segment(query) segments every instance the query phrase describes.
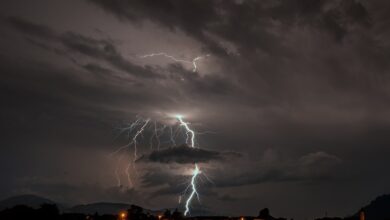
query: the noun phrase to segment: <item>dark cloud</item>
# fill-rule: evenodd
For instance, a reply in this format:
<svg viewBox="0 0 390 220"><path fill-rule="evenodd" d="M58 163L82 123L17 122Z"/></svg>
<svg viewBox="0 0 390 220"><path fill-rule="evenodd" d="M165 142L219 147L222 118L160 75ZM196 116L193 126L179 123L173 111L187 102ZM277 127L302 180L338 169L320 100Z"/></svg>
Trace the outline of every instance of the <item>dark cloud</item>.
<svg viewBox="0 0 390 220"><path fill-rule="evenodd" d="M158 74L151 68L138 66L128 61L119 53L114 45L110 41L91 38L72 32L58 33L46 26L37 24L15 17L10 17L5 20L13 27L30 37L35 37L39 40L45 40L44 44L39 41L35 44L44 45L42 48L54 51L62 51L58 46L65 47L62 52L63 54L67 54L69 58L74 56L68 54L69 52L73 53L77 53L102 61L104 61L116 68L134 76L144 78L161 78L162 76ZM79 63L76 58L71 58L74 62ZM55 44L50 46L48 43Z"/></svg>
<svg viewBox="0 0 390 220"><path fill-rule="evenodd" d="M131 189L124 187L110 187L108 188L100 186L97 184L90 184L86 183L82 184L72 184L56 182L38 182L35 180L24 184L23 186L17 186L21 188L12 192L17 195L20 194L31 194L38 195L52 199L56 202L69 205L70 204L75 204L75 202L81 204L90 203L98 201L114 201L128 203L134 203L136 202L140 205L147 205L146 197L133 189ZM139 203L143 200L142 204Z"/></svg>
<svg viewBox="0 0 390 220"><path fill-rule="evenodd" d="M212 163L210 154L208 157L210 165L204 164L201 169L204 174L200 174L204 179L200 183L205 193L215 189L233 187L239 187L269 183L284 183L291 182L312 183L317 184L323 181L341 181L346 178L343 174L342 163L341 159L333 155L323 152L310 153L302 156L296 159L292 158L286 158L282 160L278 158L271 159L267 150L261 159L253 161L247 156L237 160L237 156L235 152L233 158L218 165ZM175 166L162 168L163 167L156 168L146 171L142 178L142 184L146 187L161 187L154 191L153 196L171 194L177 194L181 192L185 189L188 176L174 172L181 167ZM160 157L151 159L149 154L149 160L164 163L174 162L179 163L183 161L185 157L176 155L182 154L182 149L175 150L171 149L167 149L166 151L158 155ZM197 161L191 157L185 161L189 163ZM193 158L199 158L199 154L193 154ZM205 157L203 153L201 162L205 162ZM212 181L208 178L212 176ZM146 160L144 158L139 160ZM185 152L191 152L186 150Z"/></svg>
<svg viewBox="0 0 390 220"><path fill-rule="evenodd" d="M336 156L328 154L324 152L315 152L303 156L296 160L290 160L286 162L275 160L271 162L266 159L260 163L248 163L252 168L242 172L236 172L235 168L227 165L227 169L223 169L216 171L215 183L217 187L233 187L265 183L270 182L315 182L327 180L332 180L334 181L338 178L342 179L343 177L337 175L334 171L340 167L342 160Z"/></svg>
<svg viewBox="0 0 390 220"><path fill-rule="evenodd" d="M165 70L159 67L138 65L133 63L124 57L118 50L117 46L109 39L100 39L89 37L70 31L60 33L46 26L27 21L18 17L8 17L2 20L12 27L24 34L27 40L36 46L60 56L62 56L70 60L76 65L81 67L102 79L111 80L119 80L123 82L134 82L138 79L137 84L142 85L146 83L142 80L161 80L169 81L175 84L174 87L167 88L159 87L160 91L172 89L180 89L187 90L187 94L193 94L194 98L202 99L204 95L226 96L238 92L237 85L229 79L219 74L206 75L202 76L197 72L190 71L185 69L179 64L175 64L169 65ZM130 75L131 78L123 76L119 77L117 72L121 71ZM151 85L154 87L159 86L158 82ZM146 95L154 91L144 93ZM103 67L101 63L107 64ZM169 93L172 91L165 91Z"/></svg>
<svg viewBox="0 0 390 220"><path fill-rule="evenodd" d="M152 189L150 195L147 196L150 198L154 198L164 196L176 196L181 195L188 189L189 179L190 175L184 175L181 173L168 172L179 168L168 167L166 170L160 167L155 169L149 170L142 175L142 186ZM198 179L199 191L200 194L210 196L217 196L218 194L215 190L215 188L210 185L210 181L208 184L204 176Z"/></svg>
<svg viewBox="0 0 390 220"><path fill-rule="evenodd" d="M232 1L225 2L221 1L189 1L183 2L174 0L161 2L149 1L119 1L89 0L115 15L122 20L137 22L144 20L151 20L172 30L178 28L204 43L212 51L219 55L224 49L205 34L210 33L233 42L241 49L248 50L262 49L269 53L273 53L274 47L281 48L281 42L277 41L277 35L266 29L272 29L276 23L282 24L287 28L293 26L308 26L331 34L335 39L340 40L348 33L353 26L368 26L369 18L366 8L359 2L354 0L343 1L329 0L312 1L305 0L257 1L244 1L240 2Z"/></svg>
<svg viewBox="0 0 390 220"><path fill-rule="evenodd" d="M322 0L318 1L298 0L291 1L282 1L274 7L270 7L271 13L275 19L281 20L283 22L290 25L295 23L299 25L310 26L329 33L333 35L336 40L342 40L346 34L350 31L349 29L354 26L369 26L370 21L368 13L366 9L361 2L353 0L342 1Z"/></svg>
<svg viewBox="0 0 390 220"><path fill-rule="evenodd" d="M93 39L77 34L70 32L61 35L62 42L66 47L80 53L94 58L103 60L120 70L124 71L137 77L150 78L161 78L162 76L156 73L152 68L148 67L143 67L135 65L123 58L121 54L117 50L115 46L109 42L104 40L99 40Z"/></svg>
<svg viewBox="0 0 390 220"><path fill-rule="evenodd" d="M171 79L177 82L180 82L181 86L186 89L189 93L194 94L194 97L199 98L203 98L205 94L209 95L212 94L222 96L228 96L236 93L238 89L237 85L229 79L222 75L214 74L202 76L199 73L187 70L185 70L181 65L174 64L167 66L167 70Z"/></svg>
<svg viewBox="0 0 390 220"><path fill-rule="evenodd" d="M224 195L220 195L219 194L218 199L223 201L226 202L226 201L231 202L239 201L243 202L247 202L248 198L243 198L232 196L228 194L222 194Z"/></svg>
<svg viewBox="0 0 390 220"><path fill-rule="evenodd" d="M236 152L221 152L209 150L198 148L192 148L187 145L179 145L181 146L172 147L154 151L149 154L143 155L136 161L140 162L147 161L153 162L164 163L173 163L186 164L201 163L219 160L225 160L232 157L241 157L241 154Z"/></svg>
<svg viewBox="0 0 390 220"><path fill-rule="evenodd" d="M46 26L33 23L30 22L18 17L8 17L6 18L2 17L3 21L7 23L18 30L23 33L41 38L46 38L44 39L50 40L56 37L56 33L53 30Z"/></svg>
<svg viewBox="0 0 390 220"><path fill-rule="evenodd" d="M378 0L340 0L188 1L121 1L94 0L73 2L40 0L22 3L17 0L6 0L1 8L0 53L1 142L0 155L1 182L0 196L4 197L11 192L34 192L66 198L64 200L101 199L125 200L131 197L152 203L149 207L176 206L176 195L184 191L194 162L202 162L202 170L215 184L209 183L203 175L200 182L204 203L223 213L242 214L257 211L259 205L279 207L282 213L296 218L315 217L324 206L341 215L389 189L389 177L382 169L388 167L389 143L390 80L389 3ZM186 148L163 148L170 144L169 135L161 135L161 150L148 153L150 145L147 133L139 139L138 146L144 157L137 163L139 178L135 193L123 186L110 188L117 184L113 173L117 157L105 165L106 156L117 146L126 142L125 138L114 139L116 125L133 121L136 114L148 117L178 113L185 115L192 128L197 131L197 150ZM139 59L138 55L153 52L164 52L188 60L203 54L211 54L199 63L198 71L193 72L190 64L177 62L163 57ZM44 181L28 181L21 184L20 177L25 177L26 173ZM239 157L227 154L226 149L243 154ZM301 212L301 203L306 205L305 213ZM176 143L185 142L179 136ZM240 198L252 198L241 203ZM104 156L96 158L97 152Z"/></svg>

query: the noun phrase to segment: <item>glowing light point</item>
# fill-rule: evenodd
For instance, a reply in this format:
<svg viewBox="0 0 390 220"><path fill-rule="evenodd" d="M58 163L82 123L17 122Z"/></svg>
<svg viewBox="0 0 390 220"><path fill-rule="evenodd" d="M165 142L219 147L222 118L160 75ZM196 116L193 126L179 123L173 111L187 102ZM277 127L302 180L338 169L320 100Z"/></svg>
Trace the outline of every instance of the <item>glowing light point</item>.
<svg viewBox="0 0 390 220"><path fill-rule="evenodd" d="M126 212L121 212L119 216L120 216L120 219L125 219L127 215Z"/></svg>

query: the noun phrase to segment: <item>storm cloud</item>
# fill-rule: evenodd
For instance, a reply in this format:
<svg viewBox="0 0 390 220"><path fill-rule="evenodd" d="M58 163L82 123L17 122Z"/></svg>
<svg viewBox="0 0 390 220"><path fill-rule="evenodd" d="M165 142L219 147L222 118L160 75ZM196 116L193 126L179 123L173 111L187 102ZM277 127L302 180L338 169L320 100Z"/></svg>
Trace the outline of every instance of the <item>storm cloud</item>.
<svg viewBox="0 0 390 220"><path fill-rule="evenodd" d="M197 163L208 162L213 161L224 160L241 157L241 154L236 152L220 152L216 151L190 147L184 144L179 146L167 148L161 150L157 150L145 155L142 155L136 162L144 162L151 161L149 162L168 163L190 164Z"/></svg>
<svg viewBox="0 0 390 220"><path fill-rule="evenodd" d="M200 181L203 203L216 212L227 214L257 213L261 206L267 206L284 216L298 218L319 217L325 207L335 215L344 216L378 195L389 191L390 179L383 167L389 167L390 119L390 65L390 29L389 2L379 0L284 0L180 1L118 0L58 1L40 0L32 2L6 0L0 10L0 89L1 107L0 140L0 197L29 192L68 202L90 202L100 200L127 200L153 208L175 207L178 196L186 187L194 162L199 162L210 180ZM148 134L138 140L139 155L144 155L136 164L139 177L134 190L116 181L115 172L117 163L127 166L125 159L132 155L134 148L121 153L122 160L108 156L119 146L127 144L126 136L115 139L119 125L132 123L137 115L153 118L181 113L196 132L196 149L172 146L170 137L162 135L160 150L152 150ZM190 60L209 53L208 59L199 60L195 73L192 65L159 56L142 59L141 55L163 52L184 60ZM245 203L231 198L245 198ZM178 145L186 141L177 138ZM123 180L127 175L119 170ZM303 214L301 204L307 208Z"/></svg>

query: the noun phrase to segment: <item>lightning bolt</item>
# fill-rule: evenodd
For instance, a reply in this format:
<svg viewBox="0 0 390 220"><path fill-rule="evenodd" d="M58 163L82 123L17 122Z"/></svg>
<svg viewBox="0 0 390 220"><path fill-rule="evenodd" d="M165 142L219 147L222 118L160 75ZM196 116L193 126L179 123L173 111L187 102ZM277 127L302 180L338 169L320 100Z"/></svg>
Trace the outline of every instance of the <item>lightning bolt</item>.
<svg viewBox="0 0 390 220"><path fill-rule="evenodd" d="M163 56L172 60L176 62L186 63L192 65L193 67L192 71L195 72L197 71L197 61L198 61L207 57L211 55L207 54L203 56L198 56L194 58L191 60L187 60L179 59L173 56L163 52L159 52L161 53L153 53L145 55L139 56L141 58L145 58L157 56Z"/></svg>
<svg viewBox="0 0 390 220"><path fill-rule="evenodd" d="M129 143L121 147L120 147L115 151L110 154L110 156L112 156L120 152L125 149L129 149L130 151L131 146L134 146L133 155L133 160L130 160L127 166L126 165L125 174L126 174L129 186L133 186L133 181L132 181L130 172L130 168L133 167L136 173L135 165L135 161L137 158L137 139L139 135L141 135L150 121L149 117L148 119L137 118L137 120L132 123L127 127L123 128L121 133L123 133L127 130L127 135L130 137L133 131L136 127L142 126L137 130ZM121 186L121 180L119 174L119 166L122 159L122 156L120 156L117 163L117 167L115 170L115 174L118 184L118 186Z"/></svg>
<svg viewBox="0 0 390 220"><path fill-rule="evenodd" d="M170 129L170 140L174 147L176 144L174 136L173 128L171 126L169 127Z"/></svg>
<svg viewBox="0 0 390 220"><path fill-rule="evenodd" d="M195 169L193 171L191 181L191 185L192 189L191 193L186 201L186 206L185 204L186 209L184 213L184 214L186 217L189 212L189 207L192 200L195 194L198 196L198 193L196 187L196 181L197 177L200 173L201 172L197 164L195 162Z"/></svg>
<svg viewBox="0 0 390 220"><path fill-rule="evenodd" d="M142 134L144 130L148 123L149 123L150 119L146 119L143 125L142 126L136 133L133 137L132 141L130 145L133 143L134 145L134 152L133 161L129 163L125 171L128 178L129 183L133 182L131 180L131 179L129 171L131 165L132 165L136 174L137 174L137 170L135 168L135 162L138 156L137 155L137 137L141 134Z"/></svg>
<svg viewBox="0 0 390 220"><path fill-rule="evenodd" d="M195 132L189 128L189 126L187 122L184 122L182 118L184 116L178 115L176 116L180 123L180 125L185 127L186 131L186 141L187 145L188 143L189 138L191 141L191 145L189 145L193 148L195 148ZM191 134L191 138L190 139L189 134Z"/></svg>
<svg viewBox="0 0 390 220"><path fill-rule="evenodd" d="M150 120L148 117L148 120L147 118L141 128L137 131L135 135L133 136L132 143L134 143L134 160L136 160L137 156L137 138L141 133L142 135L142 133L149 122Z"/></svg>
<svg viewBox="0 0 390 220"><path fill-rule="evenodd" d="M186 217L190 210L190 205L194 195L197 195L199 199L199 196L197 191L196 182L198 176L201 172L197 164L198 163L195 163L195 167L193 171L192 172L192 176L190 184L191 190L191 192L186 201L185 207L186 209L184 213L184 214ZM195 148L195 132L191 129L190 128L188 123L183 121L183 117L181 115L177 115L176 117L178 120L181 126L182 126L186 129L186 133L187 137L186 136L186 141L187 143L190 138L191 142L189 143L191 143L190 147L193 148ZM189 137L190 135L188 134L191 134L191 138ZM180 199L181 201L181 196Z"/></svg>
<svg viewBox="0 0 390 220"><path fill-rule="evenodd" d="M121 155L118 160L117 163L115 171L115 174L117 182L117 186L120 187L122 186L120 177L118 172L120 163L123 157L123 155ZM132 184L130 181L129 184L131 183Z"/></svg>
<svg viewBox="0 0 390 220"><path fill-rule="evenodd" d="M130 169L134 170L134 175L137 176L137 170L135 166L135 163L138 157L137 153L138 142L145 132L145 130L150 130L152 134L149 138L151 150L153 146L154 137L157 142L157 150L160 148L161 140L164 136L165 131L169 137L168 141L175 145L176 145L175 136L181 132L185 133L185 143L191 148L196 148L196 132L190 127L190 123L185 121L182 115L169 116L169 118L177 120L176 124L171 126L148 118L137 117L135 121L122 129L121 134L126 132L129 140L127 144L119 148L111 154L113 155L127 149L129 151L133 150L133 154L130 159L124 171L127 176L129 186L134 186L131 176ZM194 167L191 171L191 178L183 194L179 195L179 205L185 197L185 210L184 215L187 216L190 212L191 204L195 196L199 199L199 195L197 189L197 184L203 175L208 179L208 178L201 170L198 164L194 162ZM119 174L119 167L124 155L120 155L117 163L117 167L115 173L119 188L121 186L121 180ZM149 132L145 133L149 135Z"/></svg>
<svg viewBox="0 0 390 220"><path fill-rule="evenodd" d="M160 128L158 128L158 124L155 120L154 123L154 132L152 136L151 134L150 141L150 148L153 149L153 140L154 136L157 142L157 150L161 149L160 148L161 142L160 138L164 133L165 130L167 126L163 124ZM172 130L172 127L169 128Z"/></svg>

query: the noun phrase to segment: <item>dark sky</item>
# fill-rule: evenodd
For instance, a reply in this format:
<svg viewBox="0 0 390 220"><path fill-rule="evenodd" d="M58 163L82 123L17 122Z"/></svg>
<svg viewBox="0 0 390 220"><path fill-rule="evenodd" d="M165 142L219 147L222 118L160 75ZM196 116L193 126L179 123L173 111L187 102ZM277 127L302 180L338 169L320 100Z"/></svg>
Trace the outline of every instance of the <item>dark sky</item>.
<svg viewBox="0 0 390 220"><path fill-rule="evenodd" d="M101 201L131 202L150 208L177 207L177 195L182 191L190 169L189 158L198 157L204 172L214 181L201 183L200 190L202 207L214 213L255 215L262 207L269 207L274 215L304 219L325 214L345 216L352 213L378 195L390 192L389 160L390 128L390 2L385 0L287 0L237 1L173 0L164 1L142 0L92 0L86 1L66 0L3 0L0 9L0 95L1 99L0 118L0 198L27 193L42 195L59 202L71 204ZM119 132L117 128L134 120L136 115L155 118L176 113L182 113L195 131L211 131L197 136L197 146L204 149L194 153L181 149L166 148L166 152L151 151L146 141L141 141L139 147L143 157L139 161L136 187L118 186L114 174L118 160L108 155L124 142L124 138L115 139ZM163 52L185 60L208 54L206 58L199 60L194 73L192 65L163 57L139 58L154 52ZM161 159L162 154L170 157Z"/></svg>

